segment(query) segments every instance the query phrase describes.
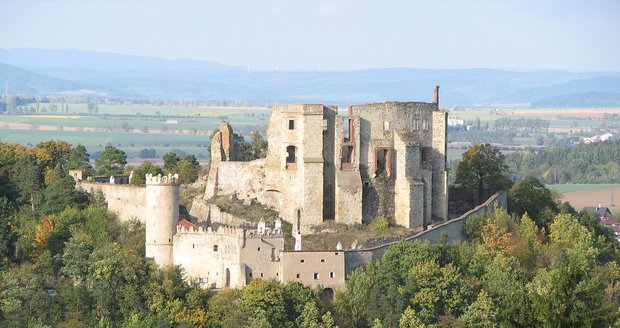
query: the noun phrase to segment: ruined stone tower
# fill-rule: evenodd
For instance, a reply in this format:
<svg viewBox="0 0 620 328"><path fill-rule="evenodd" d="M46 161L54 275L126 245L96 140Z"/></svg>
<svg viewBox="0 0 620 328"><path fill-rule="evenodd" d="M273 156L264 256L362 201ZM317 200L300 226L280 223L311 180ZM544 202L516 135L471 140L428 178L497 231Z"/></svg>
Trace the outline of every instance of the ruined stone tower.
<svg viewBox="0 0 620 328"><path fill-rule="evenodd" d="M293 224L294 230L312 232L311 227L326 221L347 224L369 223L375 218L382 216L399 225L410 228L425 228L434 222L447 219L447 174L446 165L447 113L439 108L439 88L435 87L433 102L394 102L372 103L350 106L347 112L338 114L338 107L319 104L274 105L267 130L269 146L266 158L247 163L226 160L227 144L223 141L229 128L227 124L219 129L224 132L216 136L212 148L213 157L205 194L205 200L218 194L233 195L244 200L254 200L278 211L280 217Z"/></svg>
<svg viewBox="0 0 620 328"><path fill-rule="evenodd" d="M146 180L146 198L145 202L146 232L146 256L153 258L158 265L163 266L173 264L173 237L176 233L179 215L179 187L177 175L155 176L147 173Z"/></svg>

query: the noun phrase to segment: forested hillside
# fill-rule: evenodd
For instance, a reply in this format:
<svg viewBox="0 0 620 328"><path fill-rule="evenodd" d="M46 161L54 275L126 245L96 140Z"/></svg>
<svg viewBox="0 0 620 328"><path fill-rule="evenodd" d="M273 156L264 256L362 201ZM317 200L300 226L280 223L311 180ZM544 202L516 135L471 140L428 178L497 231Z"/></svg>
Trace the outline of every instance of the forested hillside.
<svg viewBox="0 0 620 328"><path fill-rule="evenodd" d="M507 156L507 162L513 175L513 180L528 174L537 177L547 184L580 183L584 184L597 183L620 183L620 140L612 141L581 145L572 147L553 148L538 152L522 153L514 153Z"/></svg>

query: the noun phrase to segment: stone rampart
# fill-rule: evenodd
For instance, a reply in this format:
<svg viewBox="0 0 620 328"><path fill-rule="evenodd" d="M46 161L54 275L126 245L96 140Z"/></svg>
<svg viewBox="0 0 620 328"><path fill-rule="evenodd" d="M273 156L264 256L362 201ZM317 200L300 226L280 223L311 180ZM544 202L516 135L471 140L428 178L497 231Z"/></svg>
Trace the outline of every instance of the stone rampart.
<svg viewBox="0 0 620 328"><path fill-rule="evenodd" d="M127 221L133 219L137 219L144 224L145 220L144 214L145 210L146 192L145 187L115 184L90 182L82 181L78 183L79 188L87 192L92 193L99 191L102 191L108 204L108 209L117 214L120 221Z"/></svg>
<svg viewBox="0 0 620 328"><path fill-rule="evenodd" d="M446 234L449 241L457 242L464 240L463 231L463 227L465 222L468 218L484 214L493 210L496 203L503 208L507 208L507 192L501 191L490 197L487 201L471 210L459 217L430 227L426 230L404 239L404 241L412 241L416 240L434 242L438 241L442 234ZM347 276L353 272L357 268L365 265L380 258L390 246L401 241L397 241L368 249L350 250L345 250L345 271Z"/></svg>

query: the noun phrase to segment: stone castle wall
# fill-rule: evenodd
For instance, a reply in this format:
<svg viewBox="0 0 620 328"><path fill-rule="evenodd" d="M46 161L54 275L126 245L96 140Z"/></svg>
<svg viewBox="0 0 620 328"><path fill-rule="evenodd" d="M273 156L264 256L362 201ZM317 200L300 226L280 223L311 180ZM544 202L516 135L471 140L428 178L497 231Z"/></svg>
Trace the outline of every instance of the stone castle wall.
<svg viewBox="0 0 620 328"><path fill-rule="evenodd" d="M90 182L86 181L80 181L76 186L89 193L100 191L104 194L109 210L117 214L120 221L124 222L132 219L136 219L143 223L145 222L145 212L146 192L145 187L115 184Z"/></svg>

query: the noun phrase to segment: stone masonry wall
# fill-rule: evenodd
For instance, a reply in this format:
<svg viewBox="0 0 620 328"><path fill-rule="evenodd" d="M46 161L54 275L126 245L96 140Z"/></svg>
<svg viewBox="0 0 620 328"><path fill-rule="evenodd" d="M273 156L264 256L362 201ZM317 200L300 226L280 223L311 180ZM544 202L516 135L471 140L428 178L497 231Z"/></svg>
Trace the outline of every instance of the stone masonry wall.
<svg viewBox="0 0 620 328"><path fill-rule="evenodd" d="M396 154L394 147L394 135L396 131L408 131L421 147L432 147L432 112L437 109L437 104L416 102L387 102L350 106L351 116L360 116L360 168L362 180L364 184L364 200L363 221L368 224L377 214L377 204L375 177L375 168L376 152L378 148L385 148L389 150L392 161L386 171L392 176L396 171L396 166L393 161ZM390 216L394 216L393 211Z"/></svg>
<svg viewBox="0 0 620 328"><path fill-rule="evenodd" d="M90 193L100 191L104 194L109 210L117 214L120 221L124 222L133 219L137 219L144 224L145 220L144 214L145 210L146 192L145 187L103 183L98 183L82 181L78 183L79 188Z"/></svg>

